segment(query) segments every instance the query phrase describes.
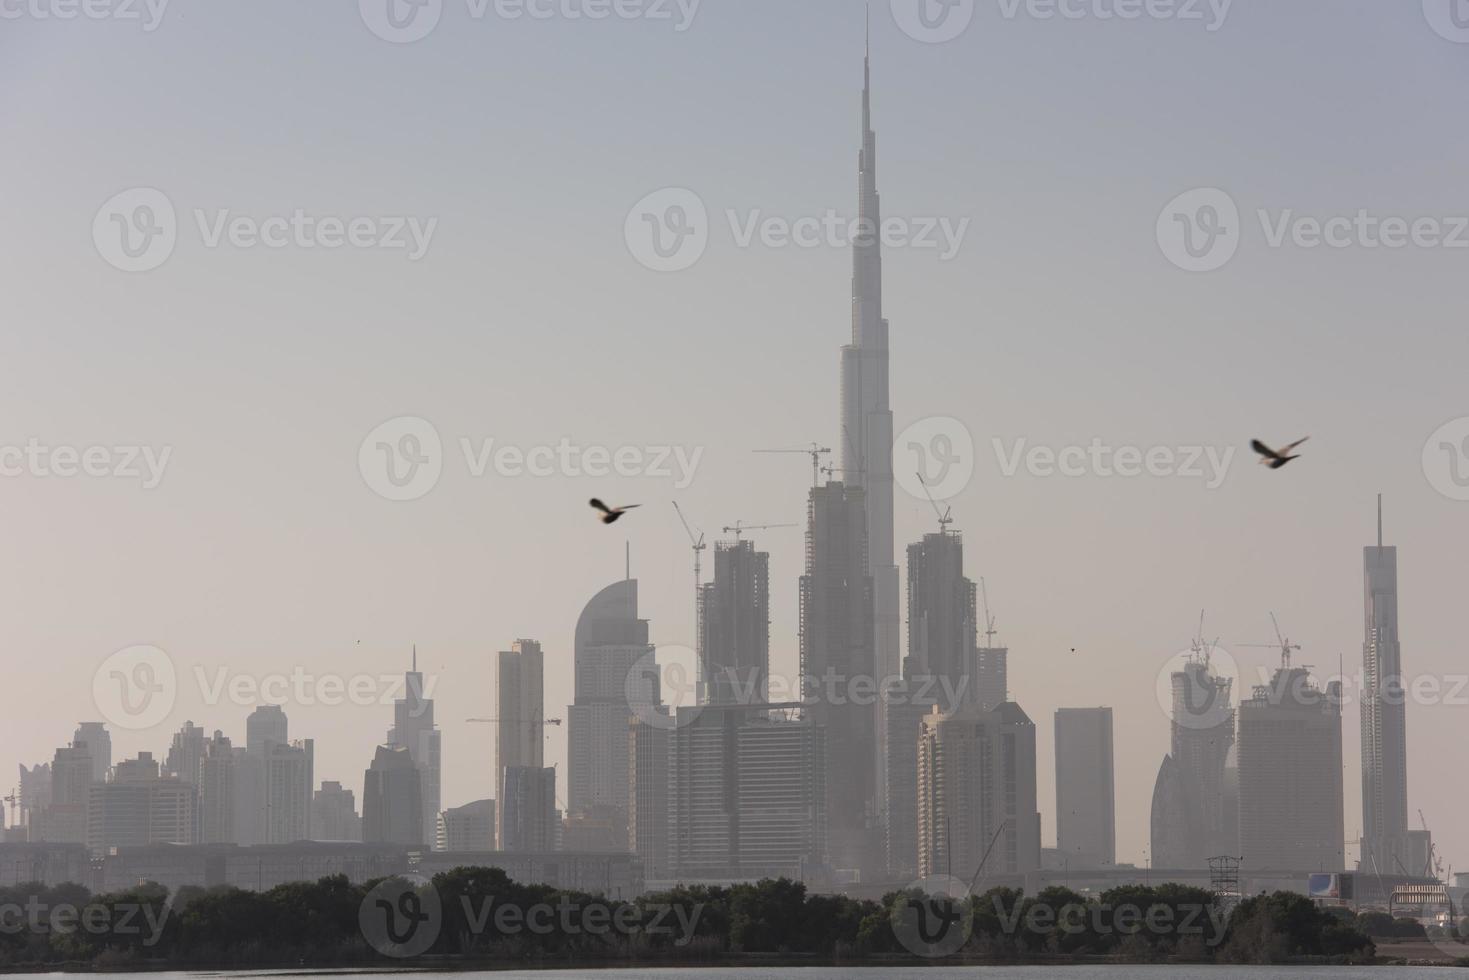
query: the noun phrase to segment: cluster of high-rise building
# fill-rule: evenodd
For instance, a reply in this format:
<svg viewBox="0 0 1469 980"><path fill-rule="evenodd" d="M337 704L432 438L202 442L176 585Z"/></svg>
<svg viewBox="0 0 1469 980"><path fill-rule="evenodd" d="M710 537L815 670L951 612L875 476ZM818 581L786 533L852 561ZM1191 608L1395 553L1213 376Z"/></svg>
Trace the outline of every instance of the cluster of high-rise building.
<svg viewBox="0 0 1469 980"><path fill-rule="evenodd" d="M1172 750L1159 769L1152 803L1151 864L1156 868L1182 870L1206 867L1212 858L1241 860L1254 870L1346 871L1345 795L1342 738L1344 694L1341 680L1321 686L1306 667L1292 663L1293 645L1282 638L1281 664L1269 679L1234 704L1231 681L1214 672L1210 646L1200 637L1186 663L1173 675ZM1397 549L1383 544L1381 502L1379 498L1377 544L1364 549L1365 617L1361 703L1362 824L1357 871L1375 880L1433 875L1432 841L1428 831L1408 829L1406 701L1398 636Z"/></svg>
<svg viewBox="0 0 1469 980"><path fill-rule="evenodd" d="M1112 709L1064 707L1054 715L1056 848L1043 856L1035 723L1008 695L1008 653L979 614L975 582L965 575L964 539L948 518L906 549L906 645L900 636L902 598L894 535L893 415L889 402L889 329L882 302L881 216L869 56L865 68L859 172L859 235L853 250L851 341L840 354L841 479L817 480L807 499L804 569L799 579L799 696L775 697L771 666L769 555L740 534L715 549L714 577L697 590L698 685L694 704L665 704L657 655L631 570L587 602L575 626L565 776L545 763L545 658L540 642L523 638L498 655L492 798L444 807L441 735L415 654L389 729L363 774L360 797L338 781L316 782L313 739L291 740L284 709L265 705L248 716L243 746L186 722L160 762L148 753L115 763L105 727L84 723L48 764L21 769L20 820L32 841L83 844L96 856L166 844L284 846L303 841L360 842L432 853L518 855L528 869L553 852L635 856L647 882L720 882L786 876L830 887L899 884L926 877L1029 876L1047 867L1079 871L1117 866ZM1263 868L1334 872L1344 867L1340 688L1318 689L1307 670L1285 660L1273 679L1237 703L1202 637L1171 681L1171 743L1157 776L1152 803L1151 866L1189 872L1230 854ZM1383 546L1366 549L1366 677L1362 711L1364 867L1423 868L1429 843L1407 827L1405 730L1397 620L1395 549ZM305 852L285 850L268 859L307 867ZM364 875L381 869L382 850L352 866ZM328 848L321 861L349 860Z"/></svg>

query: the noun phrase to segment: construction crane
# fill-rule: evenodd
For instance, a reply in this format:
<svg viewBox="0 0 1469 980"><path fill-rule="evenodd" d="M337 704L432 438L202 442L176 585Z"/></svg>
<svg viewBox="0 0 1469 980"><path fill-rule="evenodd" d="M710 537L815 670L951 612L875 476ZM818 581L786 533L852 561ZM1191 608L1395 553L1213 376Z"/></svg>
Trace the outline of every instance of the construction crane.
<svg viewBox="0 0 1469 980"><path fill-rule="evenodd" d="M997 634L995 627L995 618L990 612L987 594L987 587L983 576L980 581L986 627L984 632L987 649L994 649L994 638Z"/></svg>
<svg viewBox="0 0 1469 980"><path fill-rule="evenodd" d="M704 533L700 531L695 537L695 531L685 517L679 504L674 500L673 505L688 535L694 554L695 601L694 610L694 617L696 644L700 649L699 676L696 680L697 690L701 692L701 698L705 682L703 677L702 642L702 553L707 547Z"/></svg>
<svg viewBox="0 0 1469 980"><path fill-rule="evenodd" d="M1205 610L1201 610L1198 630L1196 636L1191 642L1191 649L1195 662L1202 664L1206 669L1210 666L1213 652L1218 646L1219 642L1218 638L1211 642L1206 640L1206 636L1204 632Z"/></svg>
<svg viewBox="0 0 1469 980"><path fill-rule="evenodd" d="M1002 834L1008 829L1010 821L1007 817L993 836L977 868L968 885L967 895L974 895L976 887L992 852L994 848L999 841ZM946 849L948 845L946 840Z"/></svg>
<svg viewBox="0 0 1469 980"><path fill-rule="evenodd" d="M941 535L948 535L950 526L953 522L951 506L941 510L933 496L922 474L918 472L917 477L924 490L927 497L937 516Z"/></svg>
<svg viewBox="0 0 1469 980"><path fill-rule="evenodd" d="M0 799L9 804L11 815L10 825L13 829L19 826L19 814L18 809L19 799L14 789L10 794Z"/></svg>
<svg viewBox="0 0 1469 980"><path fill-rule="evenodd" d="M802 454L811 456L813 471L813 487L819 486L820 466L821 457L833 453L830 448L822 447L814 441L808 448L792 449L761 449L753 451L759 454Z"/></svg>
<svg viewBox="0 0 1469 980"><path fill-rule="evenodd" d="M732 526L727 526L722 529L724 534L733 534L737 542L741 540L743 534L747 531L754 531L795 527L799 526L793 523L760 525L747 525L742 522L738 521Z"/></svg>
<svg viewBox="0 0 1469 980"><path fill-rule="evenodd" d="M700 617L702 578L702 552L707 549L705 535L701 530L696 536L694 528L689 524L678 503L674 500L673 505L682 523L690 541L694 554L695 602L695 627L697 636L700 625L699 621Z"/></svg>
<svg viewBox="0 0 1469 980"><path fill-rule="evenodd" d="M1282 659L1282 669L1289 670L1292 664L1292 653L1302 649L1299 644L1293 644L1282 633L1275 615L1272 611L1270 615L1277 637L1277 644L1241 644L1242 647L1270 649L1279 649Z"/></svg>
<svg viewBox="0 0 1469 980"><path fill-rule="evenodd" d="M1421 807L1418 812L1428 843L1428 852L1423 877L1433 877L1439 880L1445 880L1443 863L1437 854L1430 830Z"/></svg>

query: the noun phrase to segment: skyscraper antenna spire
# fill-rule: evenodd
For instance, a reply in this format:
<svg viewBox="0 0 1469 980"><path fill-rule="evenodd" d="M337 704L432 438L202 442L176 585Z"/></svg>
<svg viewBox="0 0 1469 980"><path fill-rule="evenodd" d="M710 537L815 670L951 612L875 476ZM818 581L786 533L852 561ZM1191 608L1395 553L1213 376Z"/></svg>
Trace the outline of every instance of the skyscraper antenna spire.
<svg viewBox="0 0 1469 980"><path fill-rule="evenodd" d="M412 672L416 673L417 671L416 642L412 647Z"/></svg>
<svg viewBox="0 0 1469 980"><path fill-rule="evenodd" d="M1378 547L1383 548L1383 498L1382 494L1378 494L1377 499L1377 529Z"/></svg>
<svg viewBox="0 0 1469 980"><path fill-rule="evenodd" d="M866 23L864 67L863 116L863 124L864 134L871 130L871 34L870 1L866 9Z"/></svg>

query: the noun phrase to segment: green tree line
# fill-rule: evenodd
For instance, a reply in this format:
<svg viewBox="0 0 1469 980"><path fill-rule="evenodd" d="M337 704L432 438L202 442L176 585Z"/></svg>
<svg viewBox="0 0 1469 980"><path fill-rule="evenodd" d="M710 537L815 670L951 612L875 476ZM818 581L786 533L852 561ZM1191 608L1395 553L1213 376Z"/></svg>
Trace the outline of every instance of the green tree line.
<svg viewBox="0 0 1469 980"><path fill-rule="evenodd" d="M18 885L0 888L0 968L70 965L88 968L170 966L311 966L388 965L392 953L362 925L382 889L395 887L410 899L394 900L432 925L431 942L413 955L435 960L574 962L720 959L759 954L824 961L913 962L916 952L897 923L921 904L940 901L917 891L896 891L877 901L808 893L805 885L785 879L720 887L681 887L626 902L546 886L515 883L499 868L460 868L425 882L390 879L353 885L343 875L281 886L259 893L229 887L168 889L150 884L112 894L92 895L79 886ZM950 955L957 961L1018 962L1081 958L1131 962L1268 963L1304 959L1370 963L1376 952L1368 932L1382 933L1382 923L1319 907L1302 896L1281 892L1246 899L1226 919L1213 895L1203 889L1169 884L1123 886L1092 897L1054 886L1030 897L1015 889L998 888L943 905L962 931Z"/></svg>

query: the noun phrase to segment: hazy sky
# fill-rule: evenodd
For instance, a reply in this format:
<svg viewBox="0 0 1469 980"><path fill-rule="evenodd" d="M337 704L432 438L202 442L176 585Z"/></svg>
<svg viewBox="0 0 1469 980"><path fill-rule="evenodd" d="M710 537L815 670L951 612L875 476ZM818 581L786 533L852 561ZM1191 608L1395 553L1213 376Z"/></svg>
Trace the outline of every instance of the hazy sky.
<svg viewBox="0 0 1469 980"><path fill-rule="evenodd" d="M588 0L557 0L520 19L446 0L436 29L413 44L381 39L354 2L172 0L159 20L42 18L59 0L0 1L0 266L4 271L0 447L169 447L162 480L44 476L29 462L0 480L8 554L0 580L7 601L4 770L47 759L96 708L92 675L112 651L142 643L166 649L180 675L177 704L151 731L114 731L115 757L164 750L185 719L241 739L250 703L206 705L195 678L398 674L416 641L423 669L437 677L448 805L491 795L492 727L463 723L494 712L493 654L523 636L546 644L548 716L565 717L574 622L583 603L622 572L627 540L656 643L692 644L692 558L670 500L713 537L725 524L802 522L809 463L750 450L837 440L838 347L849 338L849 251L739 244L724 212L791 220L855 210L863 15L855 0L705 0L692 19L572 19ZM973 477L952 502L972 577L986 577L1017 700L1038 724L1044 840L1054 840L1051 717L1058 706L1115 707L1119 859L1144 860L1152 783L1169 739L1154 680L1193 634L1201 608L1252 684L1277 655L1238 644L1271 640L1270 610L1320 672L1361 668L1362 546L1372 542L1374 494L1387 494L1387 541L1400 546L1403 661L1410 675L1469 672L1461 625L1469 506L1435 490L1421 458L1435 429L1467 414L1464 247L1371 248L1355 228L1344 247L1308 247L1309 218L1438 219L1445 237L1469 245L1463 109L1469 54L1438 6L1365 0L1236 0L1224 19L1110 18L1120 0L1072 2L1073 19L1007 0L980 0L964 33L942 45L910 37L884 0L873 9L874 105L884 209L891 216L970 223L957 254L891 248L885 268L897 429L934 417L960 419L973 441ZM1469 860L1468 789L1447 770L1469 730L1469 691L1452 704L1409 707L1410 789L1450 859ZM471 475L462 439L520 447L675 447L701 455L695 478ZM1194 477L1006 474L1006 456L1024 446L1204 447L1237 452L1220 487ZM687 271L658 273L638 264L624 236L630 208L669 186L694 191L712 218L707 253ZM359 446L378 424L404 415L430 420L444 443L441 479L421 500L390 503L359 472ZM1160 215L1172 199L1200 187L1222 190L1240 211L1238 254L1215 272L1184 272L1159 245ZM287 703L293 736L317 738L317 775L357 788L392 709ZM233 245L219 221L293 216L371 220L363 241L413 217L428 249ZM156 188L177 213L176 247L152 272L123 272L104 256L114 194ZM801 530L757 534L771 554L773 668L794 672ZM1286 442L1309 433L1305 458L1276 474L1247 459L1250 437ZM1347 834L1360 831L1356 704L1345 718ZM935 526L927 502L898 493L899 548ZM584 503L592 495L646 505L611 531L594 524ZM565 767L565 730L551 727L547 758Z"/></svg>

